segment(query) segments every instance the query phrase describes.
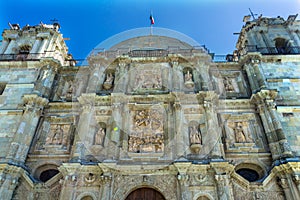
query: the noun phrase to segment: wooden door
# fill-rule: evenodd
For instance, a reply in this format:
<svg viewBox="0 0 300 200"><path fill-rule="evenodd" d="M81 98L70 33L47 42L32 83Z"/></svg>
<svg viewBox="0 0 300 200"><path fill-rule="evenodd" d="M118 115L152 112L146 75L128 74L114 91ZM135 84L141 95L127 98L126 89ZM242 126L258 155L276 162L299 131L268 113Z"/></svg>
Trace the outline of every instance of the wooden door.
<svg viewBox="0 0 300 200"><path fill-rule="evenodd" d="M161 193L151 188L140 188L136 190L135 190L128 195L126 199L127 200L165 200L165 199Z"/></svg>

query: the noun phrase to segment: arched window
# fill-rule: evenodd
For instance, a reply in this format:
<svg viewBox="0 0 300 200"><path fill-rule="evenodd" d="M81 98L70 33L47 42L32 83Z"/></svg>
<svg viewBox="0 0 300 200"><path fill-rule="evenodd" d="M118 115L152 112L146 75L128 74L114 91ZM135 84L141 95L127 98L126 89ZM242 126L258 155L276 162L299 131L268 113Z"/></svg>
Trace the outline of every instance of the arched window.
<svg viewBox="0 0 300 200"><path fill-rule="evenodd" d="M256 164L250 163L242 163L237 166L236 166L235 170L237 174L238 174L242 177L250 182L254 182L259 180L263 178L265 173L265 170L264 172L263 168Z"/></svg>
<svg viewBox="0 0 300 200"><path fill-rule="evenodd" d="M165 199L161 193L154 189L150 188L138 188L132 192L127 196L126 200L134 200L138 199L149 200L165 200Z"/></svg>
<svg viewBox="0 0 300 200"><path fill-rule="evenodd" d="M284 54L289 52L287 52L288 50L288 41L286 39L282 38L276 38L275 41L275 46L277 50L277 52L280 54Z"/></svg>
<svg viewBox="0 0 300 200"><path fill-rule="evenodd" d="M39 178L42 182L46 182L59 173L59 171L55 169L48 169L50 170L46 170L41 173Z"/></svg>
<svg viewBox="0 0 300 200"><path fill-rule="evenodd" d="M90 196L84 196L84 197L80 199L82 200L92 200L94 199Z"/></svg>

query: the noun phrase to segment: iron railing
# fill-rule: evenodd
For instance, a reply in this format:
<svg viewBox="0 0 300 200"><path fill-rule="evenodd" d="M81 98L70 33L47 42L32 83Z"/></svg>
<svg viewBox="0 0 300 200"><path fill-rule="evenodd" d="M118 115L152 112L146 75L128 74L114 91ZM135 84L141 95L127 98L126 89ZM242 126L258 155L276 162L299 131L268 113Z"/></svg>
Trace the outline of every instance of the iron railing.
<svg viewBox="0 0 300 200"><path fill-rule="evenodd" d="M300 47L295 46L287 47L280 47L282 48L274 47L259 47L256 45L248 45L246 46L245 47L245 51L248 52L259 52L264 55L274 55L278 54L281 55L296 54L300 54Z"/></svg>
<svg viewBox="0 0 300 200"><path fill-rule="evenodd" d="M9 61L14 60L19 61L17 60L23 61L28 60L26 61L31 60L39 60L42 56L43 58L45 54L43 53L30 53L28 54L0 54L0 60L5 61Z"/></svg>

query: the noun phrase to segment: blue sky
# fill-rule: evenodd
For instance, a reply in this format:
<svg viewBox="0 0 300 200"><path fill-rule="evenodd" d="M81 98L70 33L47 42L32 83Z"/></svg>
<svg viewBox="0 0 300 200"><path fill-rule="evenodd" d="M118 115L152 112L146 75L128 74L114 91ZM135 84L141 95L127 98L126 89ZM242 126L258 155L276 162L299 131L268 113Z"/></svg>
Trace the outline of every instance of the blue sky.
<svg viewBox="0 0 300 200"><path fill-rule="evenodd" d="M281 16L285 18L292 14L297 14L300 10L300 0L0 0L0 30L8 29L8 22L13 23L19 23L21 27L27 24L32 25L37 25L41 20L44 23L51 23L51 19L58 19L61 26L61 32L65 38L71 38L66 42L69 48L69 52L77 59L82 59L86 57L91 50L104 40L118 33L131 29L149 26L150 21L149 16L152 10L156 27L161 27L175 30L187 35L206 47L212 52L222 55L233 52L238 36L233 32L239 32L243 24L243 16L249 14L248 8L251 8L253 12L260 15L274 17Z"/></svg>

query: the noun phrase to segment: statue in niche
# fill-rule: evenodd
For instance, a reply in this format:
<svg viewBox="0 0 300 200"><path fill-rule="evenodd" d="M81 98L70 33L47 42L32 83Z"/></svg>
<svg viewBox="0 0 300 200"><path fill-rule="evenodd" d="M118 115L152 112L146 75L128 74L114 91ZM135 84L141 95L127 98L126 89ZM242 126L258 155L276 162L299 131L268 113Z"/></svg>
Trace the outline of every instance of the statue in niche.
<svg viewBox="0 0 300 200"><path fill-rule="evenodd" d="M94 144L97 145L103 145L105 134L105 129L101 127L100 127L96 133L94 137Z"/></svg>
<svg viewBox="0 0 300 200"><path fill-rule="evenodd" d="M46 138L46 144L53 145L61 145L63 140L64 132L62 128L62 125L56 125L56 127L53 134L50 134L50 136Z"/></svg>
<svg viewBox="0 0 300 200"><path fill-rule="evenodd" d="M73 81L69 80L71 81L68 81L68 88L66 94L66 98L70 99L71 98L72 98L73 93L74 95L75 89Z"/></svg>
<svg viewBox="0 0 300 200"><path fill-rule="evenodd" d="M235 142L238 143L249 143L253 142L253 138L251 136L248 131L248 122L246 121L241 121L237 122L232 122L228 123L228 126L233 130Z"/></svg>
<svg viewBox="0 0 300 200"><path fill-rule="evenodd" d="M224 77L223 80L224 87L226 92L235 92L234 85L233 87L232 79L227 77Z"/></svg>
<svg viewBox="0 0 300 200"><path fill-rule="evenodd" d="M189 72L191 71L187 71L187 72L184 76L184 83L187 88L192 88L194 85L193 79L192 81L193 75Z"/></svg>
<svg viewBox="0 0 300 200"><path fill-rule="evenodd" d="M197 126L195 125L190 127L189 128L190 142L191 146L193 144L202 144L202 137L200 132Z"/></svg>
<svg viewBox="0 0 300 200"><path fill-rule="evenodd" d="M113 73L108 73L110 74L107 74L105 82L103 84L103 88L107 90L111 89L113 85L114 77L112 74Z"/></svg>

